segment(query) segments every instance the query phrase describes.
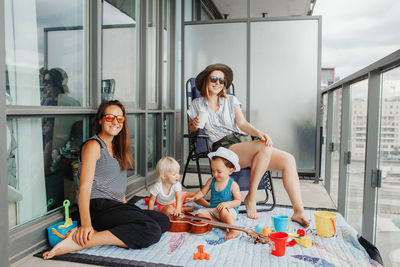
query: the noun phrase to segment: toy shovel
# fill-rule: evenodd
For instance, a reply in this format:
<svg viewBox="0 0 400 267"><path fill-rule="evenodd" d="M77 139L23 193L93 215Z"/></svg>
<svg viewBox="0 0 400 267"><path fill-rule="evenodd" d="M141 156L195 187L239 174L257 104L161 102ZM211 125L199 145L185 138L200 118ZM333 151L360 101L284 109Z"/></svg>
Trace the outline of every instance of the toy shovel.
<svg viewBox="0 0 400 267"><path fill-rule="evenodd" d="M69 211L70 201L68 200L64 200L63 205L65 209L65 223L62 225L58 226L58 229L63 229L68 227L72 225L72 220L69 216Z"/></svg>

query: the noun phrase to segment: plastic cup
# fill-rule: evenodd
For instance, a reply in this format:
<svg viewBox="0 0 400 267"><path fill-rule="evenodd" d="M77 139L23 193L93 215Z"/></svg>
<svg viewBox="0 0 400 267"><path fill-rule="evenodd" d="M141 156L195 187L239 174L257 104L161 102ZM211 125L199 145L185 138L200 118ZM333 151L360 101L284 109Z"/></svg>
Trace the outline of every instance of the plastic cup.
<svg viewBox="0 0 400 267"><path fill-rule="evenodd" d="M199 120L200 120L198 128L201 129L203 129L208 118L208 112L206 111L200 111L198 117L199 115Z"/></svg>
<svg viewBox="0 0 400 267"><path fill-rule="evenodd" d="M293 240L291 242L287 242L288 237L289 237L287 233L281 232L275 232L269 234L270 243L271 249L271 254L278 257L286 255L285 254L286 246L292 247L297 242Z"/></svg>
<svg viewBox="0 0 400 267"><path fill-rule="evenodd" d="M275 231L278 232L283 232L287 233L288 232L289 224L289 218L290 217L281 215L282 216L272 216L272 223Z"/></svg>

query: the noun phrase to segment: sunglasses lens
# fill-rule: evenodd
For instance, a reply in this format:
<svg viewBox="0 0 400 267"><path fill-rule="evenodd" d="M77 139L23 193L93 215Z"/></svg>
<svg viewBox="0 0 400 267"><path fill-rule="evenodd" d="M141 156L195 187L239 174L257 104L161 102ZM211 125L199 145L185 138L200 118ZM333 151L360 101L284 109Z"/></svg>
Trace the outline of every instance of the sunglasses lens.
<svg viewBox="0 0 400 267"><path fill-rule="evenodd" d="M125 121L125 117L123 116L117 116L117 120L119 123L123 123Z"/></svg>
<svg viewBox="0 0 400 267"><path fill-rule="evenodd" d="M115 116L110 114L108 114L106 115L105 116L107 122L112 122L114 120Z"/></svg>
<svg viewBox="0 0 400 267"><path fill-rule="evenodd" d="M220 78L213 76L209 78L211 79L209 80L213 83L216 83L219 79L219 83L221 84L225 84L225 80L224 78Z"/></svg>

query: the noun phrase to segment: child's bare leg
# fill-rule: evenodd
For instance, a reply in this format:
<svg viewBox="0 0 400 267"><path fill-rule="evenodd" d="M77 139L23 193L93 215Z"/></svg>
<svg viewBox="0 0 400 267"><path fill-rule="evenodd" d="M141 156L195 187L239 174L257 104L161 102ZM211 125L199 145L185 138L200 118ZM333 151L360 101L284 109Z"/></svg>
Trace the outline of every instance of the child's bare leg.
<svg viewBox="0 0 400 267"><path fill-rule="evenodd" d="M183 206L182 208L182 212L191 212L195 210L195 207L193 206Z"/></svg>
<svg viewBox="0 0 400 267"><path fill-rule="evenodd" d="M225 208L219 213L221 219L223 222L231 225L235 225L235 221L234 219L229 212L229 210ZM223 237L227 240L237 238L240 234L240 232L236 230L230 229L229 228L229 232Z"/></svg>
<svg viewBox="0 0 400 267"><path fill-rule="evenodd" d="M211 204L203 198L200 199L196 201L195 202L200 205L206 207L207 207ZM185 202L186 202L186 198L192 197L196 194L193 192L186 192Z"/></svg>
<svg viewBox="0 0 400 267"><path fill-rule="evenodd" d="M171 205L167 205L163 207L161 211L163 213L168 216L169 215L173 214L174 213L174 209L176 209Z"/></svg>
<svg viewBox="0 0 400 267"><path fill-rule="evenodd" d="M119 239L115 236L109 231L107 230L99 232L95 232L92 237L85 246L81 246L74 242L72 238L72 233L77 230L73 230L68 236L68 237L59 243L55 246L49 251L43 253L44 260L53 258L55 256L66 254L75 251L96 246L105 245L115 245L121 247L127 248L127 246Z"/></svg>

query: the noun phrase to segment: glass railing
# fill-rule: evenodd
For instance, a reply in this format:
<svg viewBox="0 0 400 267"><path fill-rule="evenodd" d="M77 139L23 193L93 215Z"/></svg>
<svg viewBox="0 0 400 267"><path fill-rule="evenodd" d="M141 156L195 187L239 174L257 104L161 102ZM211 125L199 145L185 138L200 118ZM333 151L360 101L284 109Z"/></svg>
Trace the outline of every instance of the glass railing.
<svg viewBox="0 0 400 267"><path fill-rule="evenodd" d="M321 108L324 112L321 120L324 136L324 141L321 158L321 177L328 192L336 204L340 213L344 215L348 223L354 227L363 237L376 245L382 256L385 266L400 266L400 111L400 50L397 51L321 91Z"/></svg>

